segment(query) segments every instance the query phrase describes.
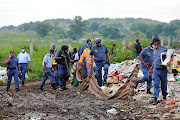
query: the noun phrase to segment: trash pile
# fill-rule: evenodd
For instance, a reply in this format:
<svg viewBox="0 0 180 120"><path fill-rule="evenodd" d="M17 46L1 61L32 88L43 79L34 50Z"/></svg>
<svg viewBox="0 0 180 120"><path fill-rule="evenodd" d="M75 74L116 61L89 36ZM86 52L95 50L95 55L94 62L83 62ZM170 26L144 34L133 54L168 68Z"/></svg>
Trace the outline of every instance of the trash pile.
<svg viewBox="0 0 180 120"><path fill-rule="evenodd" d="M119 83L123 82L124 83L131 74L134 69L136 66L136 65L140 63L140 61L136 59L132 60L129 60L123 61L120 63L112 64L109 66L108 77L107 82L110 83ZM143 75L142 71L140 70L139 69L138 77L142 77Z"/></svg>
<svg viewBox="0 0 180 120"><path fill-rule="evenodd" d="M119 88L125 83L132 73L132 72L136 66L136 65L140 63L140 61L136 59L132 60L128 60L120 62L122 63L111 64L109 67L107 82L108 86L106 85L107 86L102 86L101 89L105 92L103 93L110 94L116 93ZM138 75L138 77L143 77L143 74L141 70L139 70Z"/></svg>
<svg viewBox="0 0 180 120"><path fill-rule="evenodd" d="M0 66L0 80L1 82L5 82L7 79L7 69L3 67Z"/></svg>

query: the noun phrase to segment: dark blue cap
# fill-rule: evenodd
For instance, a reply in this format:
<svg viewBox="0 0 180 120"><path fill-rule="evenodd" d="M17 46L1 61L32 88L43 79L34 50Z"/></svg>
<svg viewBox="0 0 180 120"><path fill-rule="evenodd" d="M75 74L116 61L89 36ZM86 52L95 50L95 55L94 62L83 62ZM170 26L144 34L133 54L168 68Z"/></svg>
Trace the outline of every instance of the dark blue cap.
<svg viewBox="0 0 180 120"><path fill-rule="evenodd" d="M55 45L52 45L51 49L55 49L56 48Z"/></svg>
<svg viewBox="0 0 180 120"><path fill-rule="evenodd" d="M51 50L49 51L53 53L54 51L54 49L49 49Z"/></svg>
<svg viewBox="0 0 180 120"><path fill-rule="evenodd" d="M161 40L157 37L154 37L152 43L159 41Z"/></svg>
<svg viewBox="0 0 180 120"><path fill-rule="evenodd" d="M101 39L97 38L95 42L96 43L102 42L101 41Z"/></svg>
<svg viewBox="0 0 180 120"><path fill-rule="evenodd" d="M11 50L10 53L14 53L14 50Z"/></svg>
<svg viewBox="0 0 180 120"><path fill-rule="evenodd" d="M86 43L91 42L91 41L92 40L88 39L87 38Z"/></svg>
<svg viewBox="0 0 180 120"><path fill-rule="evenodd" d="M139 41L139 39L136 39L136 41Z"/></svg>
<svg viewBox="0 0 180 120"><path fill-rule="evenodd" d="M25 49L25 46L24 46L20 49Z"/></svg>

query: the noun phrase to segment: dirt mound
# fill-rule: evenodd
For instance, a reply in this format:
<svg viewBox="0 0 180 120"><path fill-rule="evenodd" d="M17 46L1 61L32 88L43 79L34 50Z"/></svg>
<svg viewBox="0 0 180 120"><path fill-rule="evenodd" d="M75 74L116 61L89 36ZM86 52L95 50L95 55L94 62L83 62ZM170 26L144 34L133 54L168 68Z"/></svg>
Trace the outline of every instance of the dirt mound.
<svg viewBox="0 0 180 120"><path fill-rule="evenodd" d="M147 107L151 105L146 100L142 101L131 101L123 100L117 99L119 100L113 100L101 99L94 96L90 94L86 91L80 91L76 88L72 88L71 86L68 86L69 89L65 91L56 90L56 91L52 90L49 83L44 87L46 91L40 91L39 87L40 81L37 82L29 83L23 89L21 86L19 94L15 92L13 87L13 85L8 94L6 93L4 85L1 89L0 94L0 115L3 115L7 119L11 120L16 119L47 119L51 120L64 119L79 119L77 120L86 119L92 119L97 120L102 119L159 119L163 117L170 118L172 117L172 114L167 114L169 109L173 108L173 107L166 109L163 103L161 103L156 107ZM112 108L116 108L118 114L114 115L106 112ZM166 116L164 115L166 112Z"/></svg>

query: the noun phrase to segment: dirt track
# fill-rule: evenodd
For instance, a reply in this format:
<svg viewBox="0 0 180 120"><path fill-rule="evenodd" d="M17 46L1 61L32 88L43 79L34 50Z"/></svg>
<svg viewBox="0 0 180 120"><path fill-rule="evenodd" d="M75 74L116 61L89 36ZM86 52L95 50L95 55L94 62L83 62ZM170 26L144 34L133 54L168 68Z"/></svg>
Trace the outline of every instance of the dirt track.
<svg viewBox="0 0 180 120"><path fill-rule="evenodd" d="M102 119L138 119L136 120L143 119L154 119L171 118L175 115L167 112L175 106L171 106L167 108L165 107L164 103L160 103L157 107L150 105L147 100L141 101L132 101L132 102L125 100L111 100L101 99L89 94L88 91L80 91L76 88L72 88L70 85L68 90L64 91L57 90L55 91L50 88L50 84L45 86L45 91L40 91L39 86L40 82L28 83L23 89L21 86L19 94L15 92L12 85L8 95L6 92L4 86L0 88L0 115L3 115L5 118L10 120L15 119L25 120L26 119L43 119L53 120L64 119L92 119L97 120ZM114 107L118 111L118 115L114 115L106 112L106 111ZM162 116L166 113L166 117Z"/></svg>

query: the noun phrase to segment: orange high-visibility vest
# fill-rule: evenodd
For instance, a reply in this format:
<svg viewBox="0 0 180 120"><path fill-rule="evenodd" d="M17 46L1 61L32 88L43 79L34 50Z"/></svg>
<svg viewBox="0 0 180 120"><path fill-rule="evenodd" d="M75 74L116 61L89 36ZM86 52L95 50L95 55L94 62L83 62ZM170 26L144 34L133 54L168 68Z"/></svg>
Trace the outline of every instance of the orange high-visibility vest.
<svg viewBox="0 0 180 120"><path fill-rule="evenodd" d="M83 52L79 61L80 62L82 62L85 58L86 61L86 65L92 65L90 52L92 51L88 48L86 48Z"/></svg>

